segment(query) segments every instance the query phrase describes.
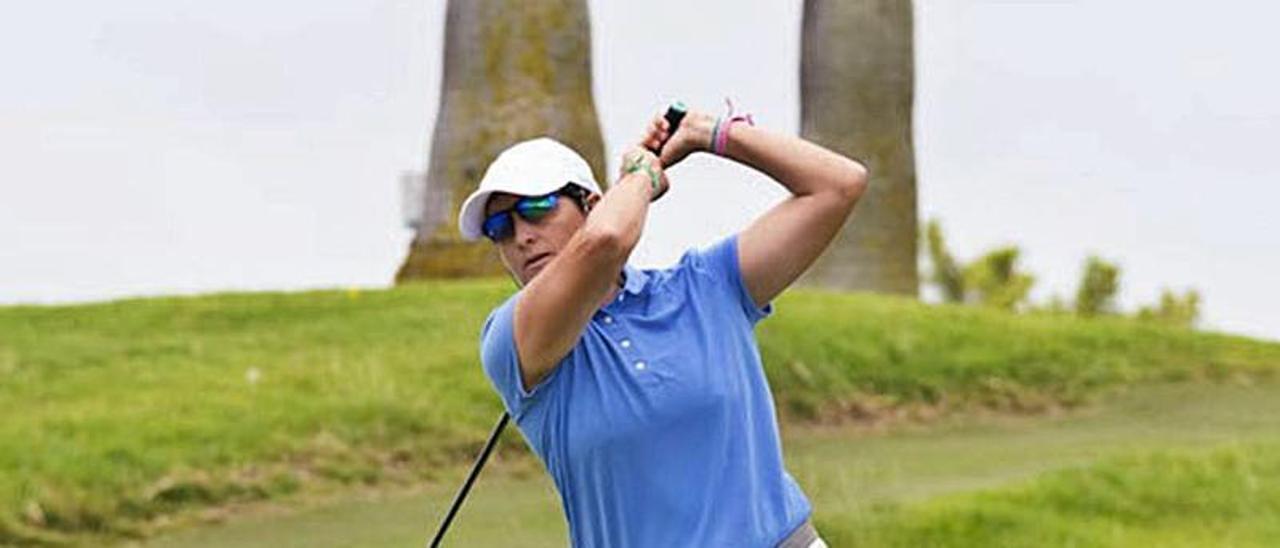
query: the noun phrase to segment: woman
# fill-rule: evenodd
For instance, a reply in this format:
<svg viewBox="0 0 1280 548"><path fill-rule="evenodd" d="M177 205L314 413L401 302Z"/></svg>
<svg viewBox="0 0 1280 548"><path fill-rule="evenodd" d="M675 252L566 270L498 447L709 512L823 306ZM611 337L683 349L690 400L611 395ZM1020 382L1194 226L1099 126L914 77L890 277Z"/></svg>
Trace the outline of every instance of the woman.
<svg viewBox="0 0 1280 548"><path fill-rule="evenodd" d="M748 116L718 118L690 111L673 135L664 118L656 115L637 145L625 154L619 178L603 196L586 162L572 150L546 137L520 143L499 154L460 211L460 230L465 238L489 237L520 290L491 313L481 332L481 355L486 372L527 441L551 475L561 497L574 546L648 547L689 546L824 546L809 520L812 507L784 467L775 411L753 333L753 325L773 312L770 302L805 271L833 240L867 186L866 169L855 161L798 138L754 127ZM687 251L673 268L643 271L626 263L642 232L649 204L669 188L664 171L694 152L709 152L763 171L788 189L792 195L751 223L749 227L706 248ZM724 192L744 191L726 184Z"/></svg>

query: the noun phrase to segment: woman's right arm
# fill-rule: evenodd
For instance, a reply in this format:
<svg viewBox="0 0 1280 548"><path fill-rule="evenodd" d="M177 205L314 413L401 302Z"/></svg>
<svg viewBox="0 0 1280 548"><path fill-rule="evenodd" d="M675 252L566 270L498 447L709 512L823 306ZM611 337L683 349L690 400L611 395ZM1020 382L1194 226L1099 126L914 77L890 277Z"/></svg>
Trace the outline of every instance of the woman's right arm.
<svg viewBox="0 0 1280 548"><path fill-rule="evenodd" d="M641 235L653 191L649 174L643 170L624 174L605 194L563 249L557 251L557 256L523 289L514 311L514 335L524 389L530 390L545 378L576 344L588 322L615 285L621 271ZM644 162L649 162L662 183L666 184L656 157L647 151L637 149L627 153L627 158L640 153Z"/></svg>

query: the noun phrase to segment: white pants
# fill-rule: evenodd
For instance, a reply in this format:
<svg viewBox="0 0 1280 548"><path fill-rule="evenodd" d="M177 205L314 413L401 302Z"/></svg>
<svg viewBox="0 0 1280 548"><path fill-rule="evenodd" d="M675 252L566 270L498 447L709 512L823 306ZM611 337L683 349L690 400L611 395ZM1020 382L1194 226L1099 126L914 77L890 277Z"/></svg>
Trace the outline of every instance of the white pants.
<svg viewBox="0 0 1280 548"><path fill-rule="evenodd" d="M827 544L819 537L814 540L809 546L808 548L829 548Z"/></svg>

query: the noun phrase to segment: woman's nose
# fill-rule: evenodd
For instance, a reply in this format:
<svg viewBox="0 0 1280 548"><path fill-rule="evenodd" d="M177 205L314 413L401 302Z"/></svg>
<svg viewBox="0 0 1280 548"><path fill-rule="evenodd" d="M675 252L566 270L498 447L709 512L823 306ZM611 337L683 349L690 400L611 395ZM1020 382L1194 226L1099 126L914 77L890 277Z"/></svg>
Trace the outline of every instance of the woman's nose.
<svg viewBox="0 0 1280 548"><path fill-rule="evenodd" d="M523 218L519 215L513 215L514 225L514 238L517 243L524 244L532 243L536 238L538 230L535 223L529 221Z"/></svg>

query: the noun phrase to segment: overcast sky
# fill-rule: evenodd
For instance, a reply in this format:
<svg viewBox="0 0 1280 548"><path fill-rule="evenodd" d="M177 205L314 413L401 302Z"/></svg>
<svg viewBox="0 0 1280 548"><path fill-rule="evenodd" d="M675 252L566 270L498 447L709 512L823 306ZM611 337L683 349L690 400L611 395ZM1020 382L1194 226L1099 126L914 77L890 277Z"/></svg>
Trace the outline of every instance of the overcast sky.
<svg viewBox="0 0 1280 548"><path fill-rule="evenodd" d="M443 1L216 2L132 0L125 2L52 1L21 4L0 21L0 302L57 302L221 290L387 285L411 236L401 225L397 175L424 166L438 102L444 6ZM1270 28L1280 9L1264 2L988 1L917 1L917 83L916 136L922 218L938 217L962 259L1008 242L1020 245L1038 280L1034 298L1072 294L1085 256L1093 252L1123 265L1122 305L1130 309L1156 299L1161 287L1197 287L1205 294L1207 327L1280 339L1280 228L1273 205L1280 202L1280 169L1273 160L1280 133L1280 75L1271 67L1280 36ZM622 2L591 1L595 97L611 163L649 117L672 98L718 112L726 95L755 114L760 126L797 132L800 1ZM686 249L739 229L785 195L780 187L749 170L704 156L672 170L674 189L654 210L633 261L643 266L666 265Z"/></svg>

